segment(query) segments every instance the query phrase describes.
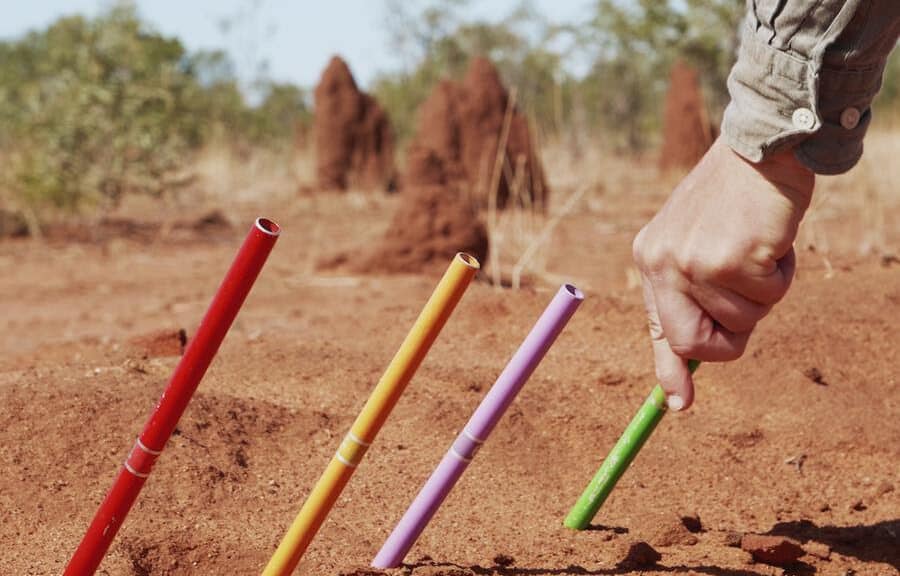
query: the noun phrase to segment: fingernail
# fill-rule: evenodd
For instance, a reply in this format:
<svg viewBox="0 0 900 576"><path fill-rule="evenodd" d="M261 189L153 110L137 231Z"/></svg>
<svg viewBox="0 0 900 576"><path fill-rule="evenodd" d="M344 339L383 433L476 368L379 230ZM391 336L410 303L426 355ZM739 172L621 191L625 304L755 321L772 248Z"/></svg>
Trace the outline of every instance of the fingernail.
<svg viewBox="0 0 900 576"><path fill-rule="evenodd" d="M673 411L679 411L683 409L685 405L685 401L682 397L678 395L672 394L667 397L667 404L669 409Z"/></svg>

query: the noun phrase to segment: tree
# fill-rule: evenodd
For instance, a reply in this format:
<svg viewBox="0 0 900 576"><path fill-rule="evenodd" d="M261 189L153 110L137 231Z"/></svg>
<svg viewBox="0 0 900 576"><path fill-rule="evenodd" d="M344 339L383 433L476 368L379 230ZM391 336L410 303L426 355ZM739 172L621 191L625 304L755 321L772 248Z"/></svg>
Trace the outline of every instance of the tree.
<svg viewBox="0 0 900 576"><path fill-rule="evenodd" d="M185 148L198 128L194 120L186 117L184 95L189 92L191 80L179 67L186 52L178 40L164 37L144 29L130 4L120 4L92 22L80 17L62 18L44 32L33 32L20 41L3 45L4 56L0 61L0 141L7 159L3 173L5 186L12 188L20 202L30 204L49 203L62 208L76 208L85 201L114 203L125 191L139 191L157 194L165 184L166 177L178 169Z"/></svg>
<svg viewBox="0 0 900 576"><path fill-rule="evenodd" d="M594 63L590 72L582 81L589 118L600 125L606 133L618 136L620 146L634 151L646 147L659 128L661 101L666 89L667 71L676 58L685 58L700 71L708 99L717 118L727 102L725 80L736 55L738 43L738 24L743 13L743 0L642 0L627 3L621 0L597 0L590 24L580 31L580 45Z"/></svg>
<svg viewBox="0 0 900 576"><path fill-rule="evenodd" d="M262 101L258 107L248 106L235 75L233 64L222 51L188 53L179 40L158 34L140 20L133 3L117 3L97 18L65 17L42 31L32 32L20 40L0 42L0 200L23 212L34 213L45 206L74 211L86 205L112 207L127 193L160 194L175 184L189 169L191 154L213 138L275 147L292 142L296 125L310 122L306 92L296 86L266 82L261 84Z"/></svg>

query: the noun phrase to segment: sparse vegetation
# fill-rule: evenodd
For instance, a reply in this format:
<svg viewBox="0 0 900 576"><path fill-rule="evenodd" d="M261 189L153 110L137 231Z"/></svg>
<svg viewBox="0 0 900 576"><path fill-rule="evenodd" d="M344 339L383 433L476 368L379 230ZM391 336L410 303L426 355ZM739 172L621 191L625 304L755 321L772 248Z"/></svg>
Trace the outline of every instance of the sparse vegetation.
<svg viewBox="0 0 900 576"><path fill-rule="evenodd" d="M292 141L295 128L309 120L304 90L291 85L268 85L265 98L257 108L248 106L237 87L232 68L223 53L189 54L178 39L161 36L141 22L131 4L118 4L94 20L78 16L62 18L44 31L31 32L19 41L0 43L0 188L5 205L30 215L49 207L72 211L87 205L111 206L127 193L159 195L185 181L192 154L213 139L273 146Z"/></svg>
<svg viewBox="0 0 900 576"><path fill-rule="evenodd" d="M0 42L0 209L19 215L34 229L48 210L76 212L87 207L113 208L125 194L161 195L189 183L198 172L197 153L212 148L245 158L250 150L290 151L305 144L311 121L311 88L256 79L254 105L248 104L229 56L220 51L189 52L178 39L159 34L142 21L131 2L119 2L95 18L67 17L18 39ZM588 142L630 154L655 145L667 68L679 56L699 67L712 117L716 119L727 100L724 81L736 51L738 22L743 12L744 0L633 1L596 0L579 22L553 22L525 1L498 23L467 18L468 0L437 0L419 5L385 0L387 38L407 60L403 70L380 74L369 88L386 109L401 143L412 134L416 109L441 77L460 77L473 55L487 55L497 64L507 85L517 90L517 102L537 130L539 142L562 142L577 156ZM900 53L890 58L882 91L875 105L880 124L896 120L900 91Z"/></svg>

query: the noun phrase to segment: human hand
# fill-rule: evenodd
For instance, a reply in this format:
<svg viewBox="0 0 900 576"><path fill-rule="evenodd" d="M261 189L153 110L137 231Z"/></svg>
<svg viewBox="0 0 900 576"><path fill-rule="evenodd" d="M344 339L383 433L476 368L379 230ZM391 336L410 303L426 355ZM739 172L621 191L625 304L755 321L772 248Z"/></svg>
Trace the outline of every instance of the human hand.
<svg viewBox="0 0 900 576"><path fill-rule="evenodd" d="M755 165L732 151L720 137L697 165L675 189L663 207L637 235L633 244L633 257L642 275L644 301L648 316L657 376L671 410L683 410L693 404L694 388L686 360L721 361L735 360L743 354L753 328L787 292L796 266L793 245L801 219L811 200L816 176L787 149Z"/></svg>

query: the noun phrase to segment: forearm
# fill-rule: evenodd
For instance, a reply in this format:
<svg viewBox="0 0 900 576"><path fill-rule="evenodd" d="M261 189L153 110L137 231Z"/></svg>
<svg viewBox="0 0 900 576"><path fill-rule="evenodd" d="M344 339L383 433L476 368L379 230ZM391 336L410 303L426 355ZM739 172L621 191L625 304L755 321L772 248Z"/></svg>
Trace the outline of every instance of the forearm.
<svg viewBox="0 0 900 576"><path fill-rule="evenodd" d="M729 146L750 161L758 162L783 149L793 149L799 160L815 172L823 174L841 173L851 168L861 156L865 133L871 120L871 103L879 89L886 60L900 33L900 0L823 0L816 2L797 0L755 0L742 27L742 45L738 60L729 78L728 85L732 99L725 113L722 130Z"/></svg>

